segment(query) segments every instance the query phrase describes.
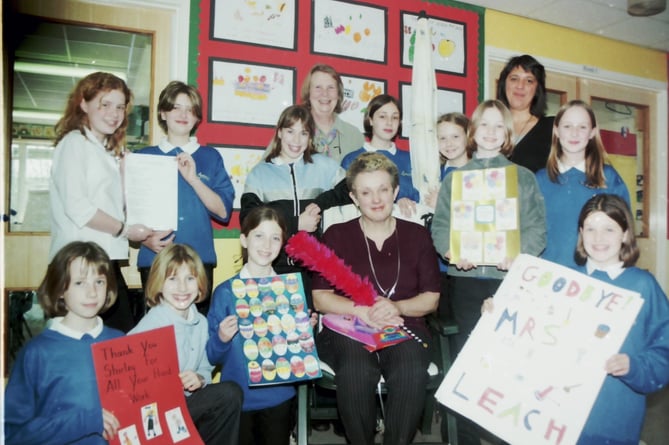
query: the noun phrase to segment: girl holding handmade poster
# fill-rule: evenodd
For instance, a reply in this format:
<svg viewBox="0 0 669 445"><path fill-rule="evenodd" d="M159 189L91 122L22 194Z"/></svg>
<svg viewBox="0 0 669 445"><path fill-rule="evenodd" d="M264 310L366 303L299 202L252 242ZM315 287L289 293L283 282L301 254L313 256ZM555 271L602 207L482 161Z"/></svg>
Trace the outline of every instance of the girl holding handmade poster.
<svg viewBox="0 0 669 445"><path fill-rule="evenodd" d="M626 202L617 195L600 194L587 201L578 218L579 234L575 257L580 271L605 282L641 293L644 303L620 351L607 360L605 367L608 374L583 429L578 445L618 444L638 444L646 408L646 395L659 390L669 382L669 304L666 296L654 277L648 272L634 266L640 253L636 243L632 216Z"/></svg>
<svg viewBox="0 0 669 445"><path fill-rule="evenodd" d="M207 320L196 308L196 303L205 299L208 294L208 281L204 266L198 254L190 247L184 244L170 244L155 256L146 283L146 300L151 309L128 334L132 334L167 326L174 326L179 366L179 375L186 399L186 404L190 415L201 437L205 444L236 443L242 397L241 389L233 382L212 383L212 375L213 367L207 358L205 347L208 337Z"/></svg>
<svg viewBox="0 0 669 445"><path fill-rule="evenodd" d="M589 199L582 208L578 217L578 239L574 256L577 264L576 269L598 280L639 293L643 300L643 304L619 352L611 356L603 365L607 374L580 435L577 445L621 444L635 445L639 443L646 410L646 395L662 389L669 381L669 303L665 294L652 274L635 266L640 254L634 233L633 219L627 203L619 196L611 194L598 194ZM481 308L481 312L494 312L494 299L487 298ZM608 334L609 326L601 326L596 335L604 337Z"/></svg>
<svg viewBox="0 0 669 445"><path fill-rule="evenodd" d="M561 107L554 119L552 146L546 168L538 171L536 175L538 183L546 202L547 224L547 246L541 258L570 267L575 267L573 247L578 236L576 224L578 213L585 202L595 194L606 193L618 195L629 204L630 200L628 190L621 177L612 166L606 163L607 157L599 133L594 112L589 105L579 100L573 100Z"/></svg>
<svg viewBox="0 0 669 445"><path fill-rule="evenodd" d="M504 104L497 100L487 100L479 105L474 112L468 132L468 144L473 157L466 165L448 175L441 184L431 228L433 241L438 254L449 261L449 294L459 331L455 338L455 354L460 351L479 318L481 305L484 299L494 294L514 259L520 252L538 256L545 248L545 213L544 202L534 175L530 170L514 164L507 159L513 149L513 124L511 114ZM458 418L458 437L465 443L479 440L475 425L463 418Z"/></svg>
<svg viewBox="0 0 669 445"><path fill-rule="evenodd" d="M110 308L116 300L116 284L112 264L106 252L94 242L73 241L61 248L54 257L38 290L38 298L45 315L52 319L52 323L21 350L16 359L5 390L4 438L6 445L45 444L81 444L104 445L118 433L119 422L113 412L103 408L98 393L91 344L124 336L122 332L105 326L98 314Z"/></svg>
<svg viewBox="0 0 669 445"><path fill-rule="evenodd" d="M251 369L245 354L246 334L240 331L239 322L241 318L249 321L249 306L244 298L238 298L242 285L242 293L246 293L244 280L255 278L277 276L271 264L278 256L286 239L287 228L283 218L278 211L269 207L262 206L251 209L241 224L240 242L243 248L245 263L239 273L215 288L208 316L210 338L207 344L207 354L212 363L222 365L221 381L232 380L242 387L244 395L240 425L239 445L288 445L293 424L293 401L296 391L292 384L259 386L249 387L250 375L266 372L279 373L278 369ZM310 320L312 329L316 323L317 315L313 314ZM256 328L254 324L245 325L253 332ZM305 314L303 322L308 322ZM267 324L263 330L268 331ZM253 292L258 292L257 286Z"/></svg>

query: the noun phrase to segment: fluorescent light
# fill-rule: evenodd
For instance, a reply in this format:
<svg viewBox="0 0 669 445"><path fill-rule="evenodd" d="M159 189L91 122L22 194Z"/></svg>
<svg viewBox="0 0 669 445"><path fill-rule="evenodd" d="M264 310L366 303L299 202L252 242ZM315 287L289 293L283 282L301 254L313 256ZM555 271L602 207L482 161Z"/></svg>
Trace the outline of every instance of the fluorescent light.
<svg viewBox="0 0 669 445"><path fill-rule="evenodd" d="M14 122L31 123L46 123L55 124L62 116L62 114L50 112L35 111L19 110L12 110L12 118Z"/></svg>
<svg viewBox="0 0 669 445"><path fill-rule="evenodd" d="M96 67L88 67L88 68L72 66L25 62L18 61L14 63L14 71L21 72L46 75L68 77L82 78L94 72L101 71L110 73L120 78L125 81L127 81L126 73L122 72L98 68Z"/></svg>

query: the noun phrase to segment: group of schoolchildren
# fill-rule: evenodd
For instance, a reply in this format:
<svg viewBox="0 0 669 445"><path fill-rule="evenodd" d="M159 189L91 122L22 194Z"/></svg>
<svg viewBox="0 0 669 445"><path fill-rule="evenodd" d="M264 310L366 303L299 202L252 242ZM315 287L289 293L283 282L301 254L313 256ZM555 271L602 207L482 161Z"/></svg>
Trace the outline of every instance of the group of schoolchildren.
<svg viewBox="0 0 669 445"><path fill-rule="evenodd" d="M202 235L212 216L224 221L229 218L234 192L219 154L212 147L200 146L192 135L203 117L198 90L181 82L171 82L161 93L158 108L160 125L168 136L158 146L141 149L141 153L176 157L179 173L178 230L161 232L122 226L118 234L142 242L138 261L146 302L150 309L129 334L166 326L175 327L181 381L190 414L205 444L288 444L294 421L295 388L291 384L249 388L231 286L233 278L264 277L299 269L282 252L286 239L298 231L318 232L322 209L350 203L344 170L361 151L379 151L394 161L400 172L398 204L408 212L421 198L411 183L409 153L394 146L401 122L401 106L393 96L379 95L369 103L364 121L366 141L360 149L336 161L314 149L315 123L307 106L292 105L282 112L266 157L248 175L242 200L240 241L245 261L238 274L213 289L213 269L217 263L212 239ZM540 256L642 294L645 303L620 352L603 365L608 375L584 429L579 444L638 444L645 411L645 394L659 389L669 381L669 302L652 274L633 266L639 256L626 186L607 161L592 108L580 101L570 101L555 116L551 152L545 169L535 173L508 160L514 145L511 113L500 100L486 100L477 107L470 119L459 113L450 113L437 119L437 132L442 169L440 189L424 199L435 209L431 229L435 249L442 260L442 277L448 284L448 296L460 327L456 348L459 352L480 315L484 300L494 294L514 259L506 258L494 266L476 264L463 257L450 264L451 202L454 172L505 168L518 203L520 252ZM124 332L105 326L99 315L116 300L116 280L107 251L92 241L73 241L59 248L53 257L37 294L51 325L24 347L13 366L5 394L5 435L8 444L105 443L118 432L119 424L114 414L100 406L90 344L122 336ZM84 106L76 107L81 134L100 133L110 139L116 130L88 115ZM211 383L214 365L222 365L219 383ZM208 300L204 312L195 305ZM97 91L102 101L109 90Z"/></svg>

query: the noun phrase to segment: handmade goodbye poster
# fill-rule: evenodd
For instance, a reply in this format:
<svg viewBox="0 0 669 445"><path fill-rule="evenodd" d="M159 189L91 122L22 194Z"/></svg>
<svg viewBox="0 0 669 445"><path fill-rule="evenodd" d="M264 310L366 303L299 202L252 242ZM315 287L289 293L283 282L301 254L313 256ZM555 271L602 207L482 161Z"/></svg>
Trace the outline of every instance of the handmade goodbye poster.
<svg viewBox="0 0 669 445"><path fill-rule="evenodd" d="M126 200L127 225L138 224L143 224L155 230L176 230L178 219L178 199L165 199L165 197L178 197L178 171L176 158L172 156L153 155L132 153L124 158L124 180Z"/></svg>
<svg viewBox="0 0 669 445"><path fill-rule="evenodd" d="M174 330L173 326L169 326L98 343L93 345L92 349L100 398L104 408L114 413L121 425L116 436L109 441L113 445L170 444L199 445L203 443L191 419L187 408L180 377Z"/></svg>
<svg viewBox="0 0 669 445"><path fill-rule="evenodd" d="M455 264L461 259L466 259L472 263L480 265L497 265L506 257L514 258L520 251L520 243L517 170L516 165L507 167L458 171L453 172L451 179L450 240L451 264Z"/></svg>
<svg viewBox="0 0 669 445"><path fill-rule="evenodd" d="M619 351L643 303L638 293L613 286L562 266L523 253L517 257L494 297L494 311L484 313L436 393L439 402L462 414L511 444L544 445L571 445L576 443L606 375L604 364L608 358ZM625 419L610 419L617 423Z"/></svg>
<svg viewBox="0 0 669 445"><path fill-rule="evenodd" d="M243 354L247 361L248 379L249 386L269 385L313 379L321 377L320 363L316 349L313 331L307 311L306 300L301 275L293 273L268 277L233 279L232 290L236 298L235 311L238 318L239 333L243 338Z"/></svg>

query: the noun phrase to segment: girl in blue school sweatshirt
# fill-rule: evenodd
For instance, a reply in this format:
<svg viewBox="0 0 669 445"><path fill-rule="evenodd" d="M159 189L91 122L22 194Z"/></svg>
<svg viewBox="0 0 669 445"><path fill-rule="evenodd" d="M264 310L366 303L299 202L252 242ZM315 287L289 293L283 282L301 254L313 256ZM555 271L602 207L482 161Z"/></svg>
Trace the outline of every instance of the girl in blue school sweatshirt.
<svg viewBox="0 0 669 445"><path fill-rule="evenodd" d="M554 120L552 145L546 168L539 170L536 174L537 182L545 200L546 216L547 244L541 258L572 268L576 266L573 248L576 244L578 214L584 203L594 195L602 193L614 194L620 196L629 204L630 200L628 190L622 179L613 167L606 163L606 153L600 137L594 112L589 105L579 100L573 100L561 107Z"/></svg>
<svg viewBox="0 0 669 445"><path fill-rule="evenodd" d="M632 215L626 202L618 196L609 194L599 194L588 200L582 209L578 218L578 241L575 256L580 271L605 282L640 293L644 303L619 352L610 357L604 365L607 375L576 445L638 445L646 411L646 395L659 390L669 382L669 301L652 274L634 266L639 256L639 250L636 244Z"/></svg>

